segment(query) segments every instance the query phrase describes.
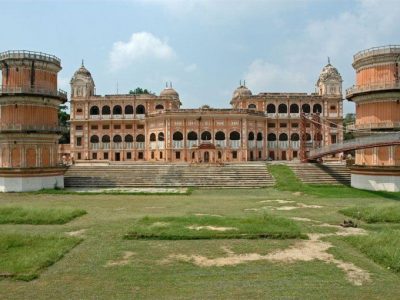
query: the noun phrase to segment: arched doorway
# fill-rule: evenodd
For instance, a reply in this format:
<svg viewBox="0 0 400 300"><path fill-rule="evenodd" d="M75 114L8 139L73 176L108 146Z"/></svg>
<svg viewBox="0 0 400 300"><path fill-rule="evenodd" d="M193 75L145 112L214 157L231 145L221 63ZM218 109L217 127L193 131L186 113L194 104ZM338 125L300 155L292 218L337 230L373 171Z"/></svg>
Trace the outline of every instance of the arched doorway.
<svg viewBox="0 0 400 300"><path fill-rule="evenodd" d="M208 157L210 156L208 151L205 151L204 154L204 162L207 163L208 163L210 158Z"/></svg>

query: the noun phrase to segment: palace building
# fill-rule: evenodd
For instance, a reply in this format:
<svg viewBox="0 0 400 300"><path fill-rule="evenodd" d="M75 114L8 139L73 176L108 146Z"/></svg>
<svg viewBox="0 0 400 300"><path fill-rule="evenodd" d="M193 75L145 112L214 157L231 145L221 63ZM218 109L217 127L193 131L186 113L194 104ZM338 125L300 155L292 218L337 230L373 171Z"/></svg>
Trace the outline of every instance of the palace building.
<svg viewBox="0 0 400 300"><path fill-rule="evenodd" d="M343 118L342 79L337 69L329 63L323 68L316 84L316 92L311 94L303 93L260 93L255 95L244 85L240 85L234 92L230 102L231 108L215 109L205 105L197 109L181 109L181 100L177 91L169 85L157 95L152 94L96 95L93 77L83 64L75 73L71 80L71 140L70 149L72 159L76 162L90 161L95 162L133 162L137 161L160 162L216 163L252 161L257 160L291 160L300 158L301 145L300 140L301 129L305 138L305 155L311 148L343 142L342 124ZM302 122L301 113L308 115L317 115L323 126L317 127L310 122Z"/></svg>

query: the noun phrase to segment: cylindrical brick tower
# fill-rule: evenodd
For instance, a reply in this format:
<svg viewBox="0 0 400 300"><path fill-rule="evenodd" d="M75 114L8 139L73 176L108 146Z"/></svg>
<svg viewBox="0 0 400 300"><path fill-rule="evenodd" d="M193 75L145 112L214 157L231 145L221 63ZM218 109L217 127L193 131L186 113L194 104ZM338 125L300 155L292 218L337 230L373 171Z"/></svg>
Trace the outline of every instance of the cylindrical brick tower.
<svg viewBox="0 0 400 300"><path fill-rule="evenodd" d="M347 99L354 102L356 106L356 122L353 127L358 135L368 136L372 139L376 140L380 133L392 132L400 130L400 85L399 78L400 46L382 46L361 51L354 55L354 61L352 65L356 72L356 85L346 90L346 95ZM400 191L400 146L391 146L370 148L356 151L356 156L355 165L352 169L352 176L351 183L353 187L372 190Z"/></svg>
<svg viewBox="0 0 400 300"><path fill-rule="evenodd" d="M22 51L7 51L0 54L0 68L2 72L2 84L0 88L0 191L29 191L47 188L63 187L63 177L64 169L58 166L57 156L58 142L61 130L58 124L58 109L60 104L67 101L67 93L57 89L57 75L61 68L60 58L40 52Z"/></svg>

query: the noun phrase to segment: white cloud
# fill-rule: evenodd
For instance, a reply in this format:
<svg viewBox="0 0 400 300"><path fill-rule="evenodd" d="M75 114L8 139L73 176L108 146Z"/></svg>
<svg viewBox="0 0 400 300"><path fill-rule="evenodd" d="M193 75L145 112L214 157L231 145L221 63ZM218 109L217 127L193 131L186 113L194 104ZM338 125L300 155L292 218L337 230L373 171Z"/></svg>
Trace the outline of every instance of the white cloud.
<svg viewBox="0 0 400 300"><path fill-rule="evenodd" d="M184 70L189 73L192 72L196 71L197 69L197 65L193 63L194 64L192 64L185 66Z"/></svg>
<svg viewBox="0 0 400 300"><path fill-rule="evenodd" d="M292 70L284 69L284 67L270 63L261 59L257 59L252 62L248 68L244 76L247 86L255 93L268 91L271 92L304 92L305 88L309 85L303 74Z"/></svg>
<svg viewBox="0 0 400 300"><path fill-rule="evenodd" d="M167 42L162 40L150 33L146 32L140 32L136 33L133 33L128 42L119 41L114 43L110 55L110 61L112 70L117 70L127 66L133 62L141 59L150 58L155 58L161 60L168 60L173 59L176 55L173 49L169 46Z"/></svg>

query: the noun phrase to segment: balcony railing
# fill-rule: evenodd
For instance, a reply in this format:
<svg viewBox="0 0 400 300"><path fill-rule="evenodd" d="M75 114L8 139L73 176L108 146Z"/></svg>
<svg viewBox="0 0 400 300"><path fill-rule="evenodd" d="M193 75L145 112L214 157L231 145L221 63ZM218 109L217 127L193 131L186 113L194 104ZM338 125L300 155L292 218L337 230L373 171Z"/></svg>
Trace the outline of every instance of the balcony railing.
<svg viewBox="0 0 400 300"><path fill-rule="evenodd" d="M151 141L149 145L150 146L150 150L155 150L157 145L157 142L155 141Z"/></svg>
<svg viewBox="0 0 400 300"><path fill-rule="evenodd" d="M290 141L290 144L291 148L295 149L299 149L300 147L300 141Z"/></svg>
<svg viewBox="0 0 400 300"><path fill-rule="evenodd" d="M20 59L24 58L40 60L50 61L60 65L61 61L59 58L53 55L48 54L40 52L23 50L11 50L0 53L0 60L7 59Z"/></svg>
<svg viewBox="0 0 400 300"><path fill-rule="evenodd" d="M226 140L215 140L215 145L218 147L225 148L227 143L226 144Z"/></svg>
<svg viewBox="0 0 400 300"><path fill-rule="evenodd" d="M277 144L277 142L275 141L268 141L267 144L268 148L276 148Z"/></svg>
<svg viewBox="0 0 400 300"><path fill-rule="evenodd" d="M61 98L61 99L66 101L67 99L67 92L64 91L60 89L60 90L41 87L33 86L17 86L1 85L0 88L0 95L7 94L7 95L12 94L29 94L40 95L53 96Z"/></svg>
<svg viewBox="0 0 400 300"><path fill-rule="evenodd" d="M287 141L279 141L278 143L278 147L281 149L287 149L289 145L289 142Z"/></svg>
<svg viewBox="0 0 400 300"><path fill-rule="evenodd" d="M347 131L362 130L381 129L396 128L400 128L400 122L385 121L385 122L372 123L356 124L352 123L347 125L346 128Z"/></svg>
<svg viewBox="0 0 400 300"><path fill-rule="evenodd" d="M196 140L187 140L187 147L190 148L197 147L198 145L198 141Z"/></svg>
<svg viewBox="0 0 400 300"><path fill-rule="evenodd" d="M0 132L53 132L57 133L64 132L68 129L66 127L54 125L35 125L15 124L0 124Z"/></svg>
<svg viewBox="0 0 400 300"><path fill-rule="evenodd" d="M165 147L165 142L163 141L158 141L157 144L158 149L164 149Z"/></svg>
<svg viewBox="0 0 400 300"><path fill-rule="evenodd" d="M123 146L122 142L114 142L113 144L113 148L116 149L122 149L123 147L121 146Z"/></svg>
<svg viewBox="0 0 400 300"><path fill-rule="evenodd" d="M133 149L134 145L134 143L132 142L125 142L125 149Z"/></svg>
<svg viewBox="0 0 400 300"><path fill-rule="evenodd" d="M176 149L182 149L184 144L184 143L183 139L182 141L173 141L173 148Z"/></svg>
<svg viewBox="0 0 400 300"><path fill-rule="evenodd" d="M254 140L252 141L248 141L248 148L253 149L251 148L255 148L255 141Z"/></svg>
<svg viewBox="0 0 400 300"><path fill-rule="evenodd" d="M136 142L136 148L139 149L145 149L145 142Z"/></svg>
<svg viewBox="0 0 400 300"><path fill-rule="evenodd" d="M240 148L241 141L239 140L230 140L230 147L234 149L236 149Z"/></svg>
<svg viewBox="0 0 400 300"><path fill-rule="evenodd" d="M259 141L255 142L257 143L257 148L259 149L263 147L263 141Z"/></svg>
<svg viewBox="0 0 400 300"><path fill-rule="evenodd" d="M366 57L379 54L385 54L396 53L400 53L400 46L398 45L387 45L385 46L375 47L360 51L353 56L354 60L357 60Z"/></svg>
<svg viewBox="0 0 400 300"><path fill-rule="evenodd" d="M373 91L378 91L387 90L400 89L400 82L383 82L381 83L374 83L362 85L355 85L347 89L346 90L346 98L350 98L356 94L368 92Z"/></svg>

